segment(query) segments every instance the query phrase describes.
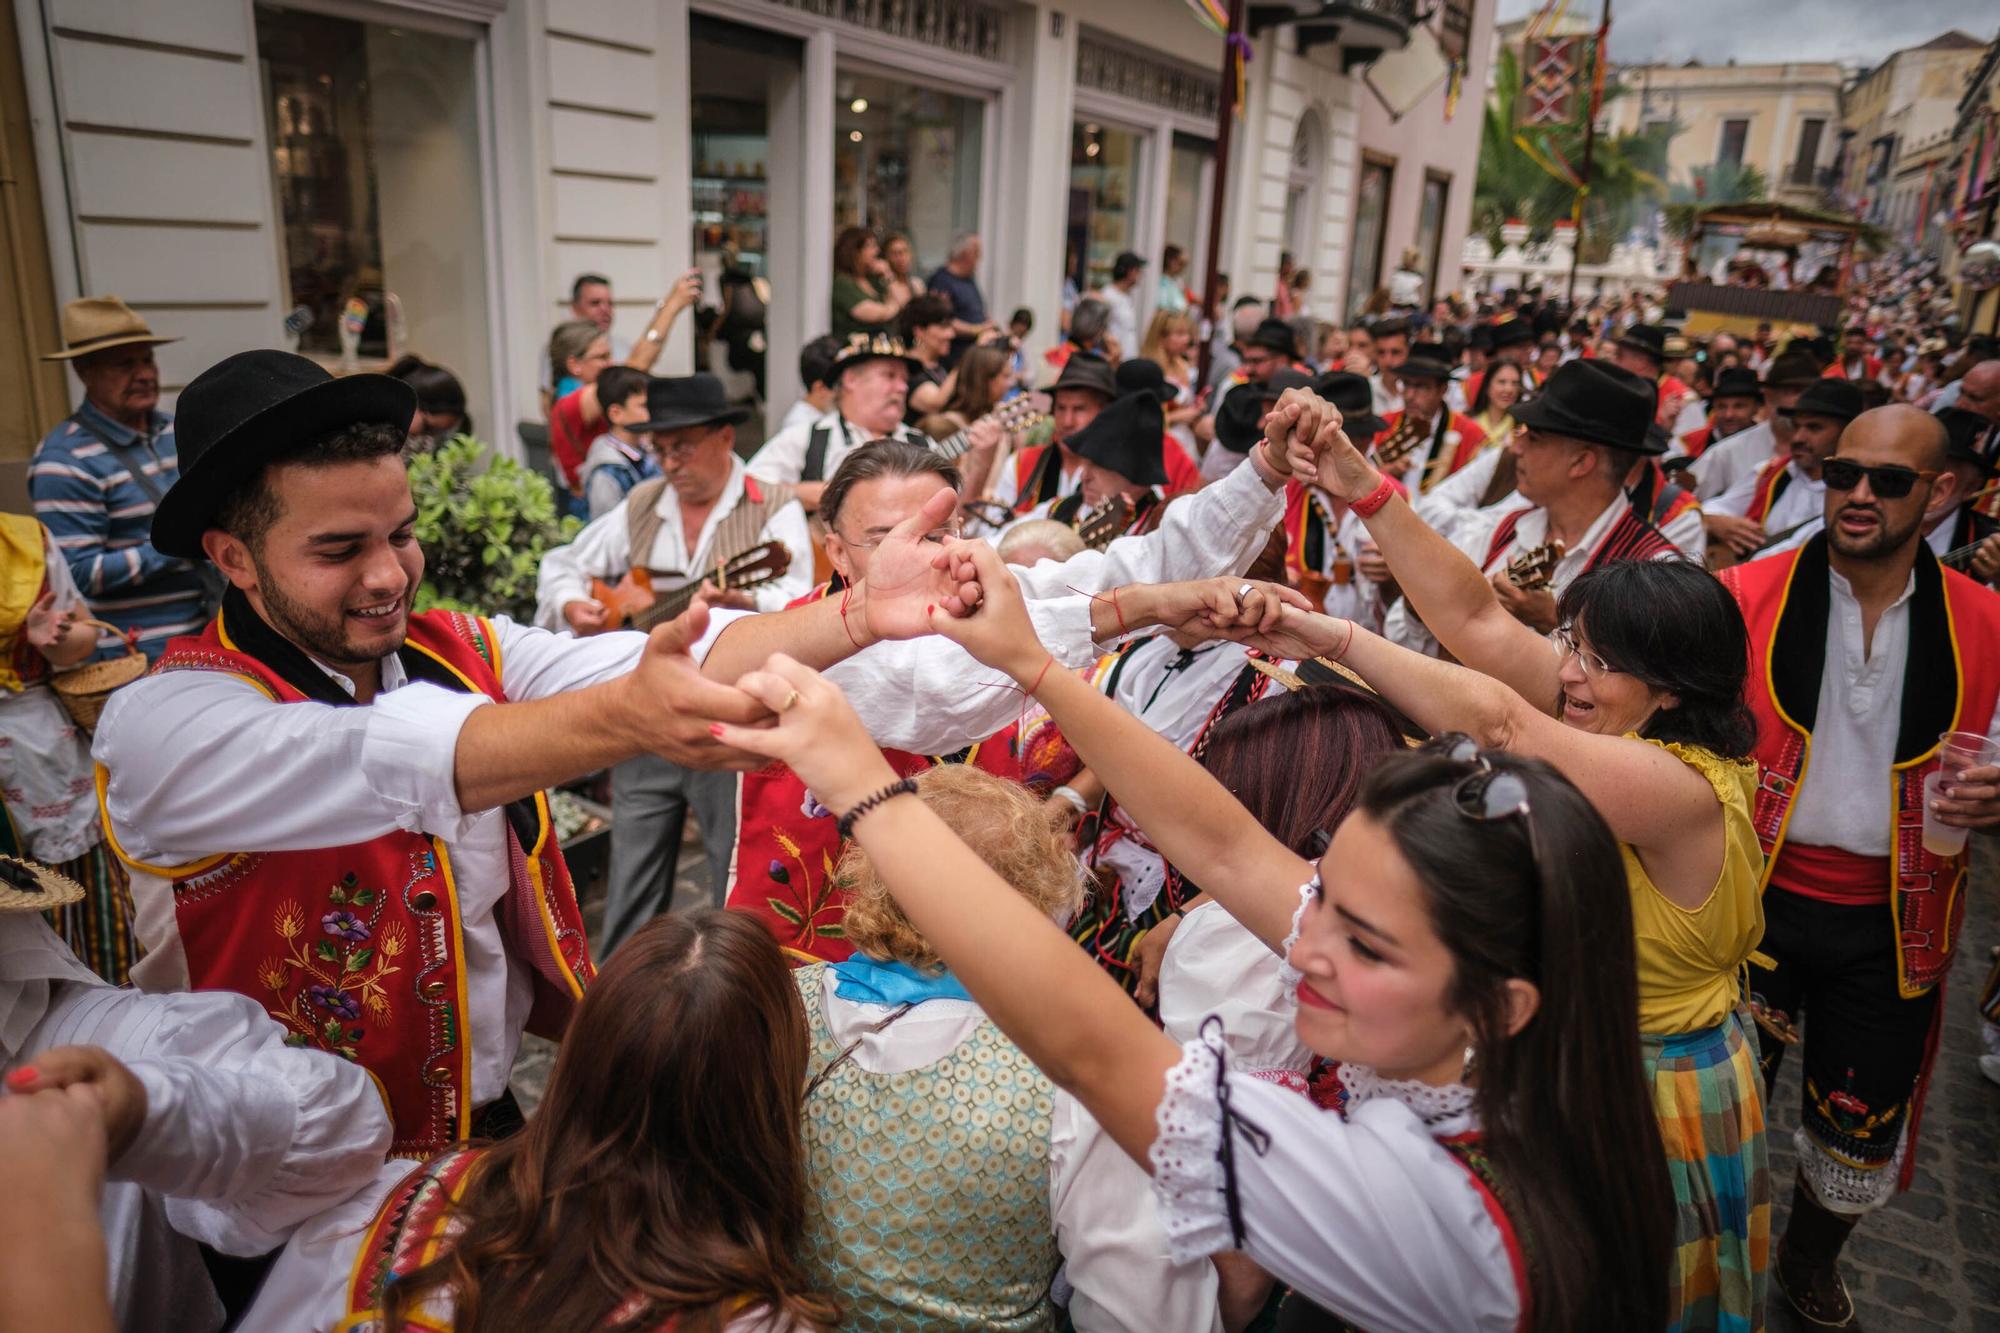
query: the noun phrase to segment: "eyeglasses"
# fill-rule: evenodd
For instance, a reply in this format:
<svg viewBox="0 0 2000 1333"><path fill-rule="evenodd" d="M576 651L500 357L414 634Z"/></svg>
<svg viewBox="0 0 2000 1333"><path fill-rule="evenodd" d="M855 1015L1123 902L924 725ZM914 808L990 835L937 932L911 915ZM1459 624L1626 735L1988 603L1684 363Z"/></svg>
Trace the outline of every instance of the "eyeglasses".
<svg viewBox="0 0 2000 1333"><path fill-rule="evenodd" d="M1827 489L1845 492L1853 490L1865 476L1874 495L1879 499L1893 500L1907 497L1918 482L1930 482L1939 475L1935 470L1918 471L1899 466L1867 466L1849 459L1836 457L1825 460L1820 467Z"/></svg>
<svg viewBox="0 0 2000 1333"><path fill-rule="evenodd" d="M663 460L669 458L680 459L691 455L711 438L714 431L710 430L693 437L670 442L655 437L653 444L653 452Z"/></svg>
<svg viewBox="0 0 2000 1333"><path fill-rule="evenodd" d="M1574 655L1583 666L1586 676L1594 680L1617 671L1598 654L1582 646L1576 637L1573 626L1559 626L1550 636L1550 640L1557 650L1562 661L1566 661Z"/></svg>
<svg viewBox="0 0 2000 1333"><path fill-rule="evenodd" d="M958 538L962 531L962 521L955 519L949 523L926 533L919 540L933 544L941 544ZM858 541L849 538L836 529L835 534L850 548L861 550L875 550L890 534L884 533L869 541Z"/></svg>

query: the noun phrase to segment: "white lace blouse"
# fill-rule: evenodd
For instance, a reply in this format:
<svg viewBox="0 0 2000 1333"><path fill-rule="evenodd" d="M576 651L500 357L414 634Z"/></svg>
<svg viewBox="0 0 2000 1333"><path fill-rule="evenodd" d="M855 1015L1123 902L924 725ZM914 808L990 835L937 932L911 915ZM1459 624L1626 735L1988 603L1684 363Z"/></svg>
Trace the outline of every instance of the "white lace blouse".
<svg viewBox="0 0 2000 1333"><path fill-rule="evenodd" d="M1350 1101L1345 1115L1324 1110L1292 1091L1225 1066L1207 1039L1187 1041L1157 1110L1158 1135L1150 1152L1155 1196L1171 1253L1178 1262L1238 1247L1312 1301L1375 1333L1514 1329L1523 1305L1512 1256L1482 1191L1461 1161L1437 1141L1477 1129L1471 1089L1384 1080L1362 1065L1340 1067ZM1225 1114L1234 1122L1229 1148L1242 1236L1235 1238L1224 1161ZM1287 965L1283 976L1294 986L1299 974ZM1301 914L1315 886L1302 889Z"/></svg>

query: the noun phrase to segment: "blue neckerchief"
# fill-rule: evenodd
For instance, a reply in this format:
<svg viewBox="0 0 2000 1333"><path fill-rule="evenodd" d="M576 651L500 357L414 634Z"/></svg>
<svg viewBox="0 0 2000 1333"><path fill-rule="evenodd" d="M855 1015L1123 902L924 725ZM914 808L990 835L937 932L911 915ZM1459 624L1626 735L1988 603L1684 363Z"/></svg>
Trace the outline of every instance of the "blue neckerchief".
<svg viewBox="0 0 2000 1333"><path fill-rule="evenodd" d="M933 977L900 962L877 960L856 953L847 960L826 964L839 979L835 995L852 1002L888 1006L922 1003L929 1000L946 999L970 1001L972 997L949 970Z"/></svg>

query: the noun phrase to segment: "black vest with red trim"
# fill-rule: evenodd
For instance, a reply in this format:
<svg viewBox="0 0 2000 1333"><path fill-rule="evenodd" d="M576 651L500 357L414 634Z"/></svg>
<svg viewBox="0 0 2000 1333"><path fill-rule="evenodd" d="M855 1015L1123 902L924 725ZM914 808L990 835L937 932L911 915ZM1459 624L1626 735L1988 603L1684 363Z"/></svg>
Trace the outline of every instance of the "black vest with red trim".
<svg viewBox="0 0 2000 1333"><path fill-rule="evenodd" d="M1909 610L1908 650L1894 763L1884 778L1891 786L1890 893L1899 990L1906 999L1922 995L1947 976L1964 908L1967 855L1941 857L1924 849L1922 840L1923 780L1938 767L1938 737L1949 730L1988 731L2000 691L2000 595L1938 564L1928 547L1919 541ZM1752 823L1766 855L1765 885L1784 846L1786 829L1799 784L1807 775L1826 659L1831 596L1827 539L1822 533L1800 548L1731 567L1718 575L1740 604L1748 630L1751 656L1745 700L1758 720L1756 760L1761 772Z"/></svg>
<svg viewBox="0 0 2000 1333"><path fill-rule="evenodd" d="M472 1124L470 1026L504 1016L470 1012L457 885L443 838L392 828L358 845L306 850L224 852L183 867L133 866L170 880L176 925L192 990L232 990L261 1003L286 1032L289 1044L326 1050L367 1068L385 1097L394 1126L392 1155L427 1155L468 1136ZM558 1040L593 972L578 904L542 792L505 809L511 883L495 914L509 953L533 978L530 1032ZM282 705L313 701L358 706L296 648L279 638L233 589L203 635L171 640L153 672L218 671L239 676ZM410 678L507 703L501 684L500 649L486 620L433 610L412 616L400 658Z"/></svg>

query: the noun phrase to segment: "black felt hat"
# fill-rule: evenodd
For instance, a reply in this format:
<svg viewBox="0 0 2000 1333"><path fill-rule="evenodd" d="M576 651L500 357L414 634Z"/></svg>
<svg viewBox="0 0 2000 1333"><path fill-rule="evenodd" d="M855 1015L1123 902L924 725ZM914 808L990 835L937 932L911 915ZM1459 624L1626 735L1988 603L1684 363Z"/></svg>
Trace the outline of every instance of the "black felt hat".
<svg viewBox="0 0 2000 1333"><path fill-rule="evenodd" d="M1451 374L1451 358L1441 343L1425 342L1412 345L1408 356L1402 365L1395 368L1395 374L1400 379L1414 379L1444 381L1449 379Z"/></svg>
<svg viewBox="0 0 2000 1333"><path fill-rule="evenodd" d="M1160 401L1152 392L1142 391L1115 399L1088 424L1065 441L1069 451L1139 485L1162 485L1167 482L1162 453L1165 425Z"/></svg>
<svg viewBox="0 0 2000 1333"><path fill-rule="evenodd" d="M1068 389L1083 389L1098 393L1108 402L1119 395L1118 383L1112 367L1104 357L1094 352L1076 352L1069 356L1051 390L1051 394Z"/></svg>
<svg viewBox="0 0 2000 1333"><path fill-rule="evenodd" d="M1472 349L1491 352L1495 345L1495 333L1492 325L1481 323L1473 325L1467 336L1467 345Z"/></svg>
<svg viewBox="0 0 2000 1333"><path fill-rule="evenodd" d="M1738 366L1725 369L1718 374L1709 397L1711 401L1722 398L1733 397L1761 398L1761 388L1756 374L1747 368Z"/></svg>
<svg viewBox="0 0 2000 1333"><path fill-rule="evenodd" d="M1388 424L1373 411L1373 387L1366 377L1346 371L1333 371L1320 375L1311 386L1320 396L1333 404L1342 414L1344 431L1357 448L1365 450L1373 437L1388 429Z"/></svg>
<svg viewBox="0 0 2000 1333"><path fill-rule="evenodd" d="M1263 347L1279 353L1289 360L1296 357L1296 335L1290 324L1283 320L1267 316L1258 324L1255 330L1246 341L1247 345Z"/></svg>
<svg viewBox="0 0 2000 1333"><path fill-rule="evenodd" d="M1667 336L1664 329L1656 325L1636 324L1622 332L1615 341L1616 345L1632 349L1650 357L1659 363L1667 360Z"/></svg>
<svg viewBox="0 0 2000 1333"><path fill-rule="evenodd" d="M1865 410L1862 389L1849 380L1820 378L1807 387L1791 409L1781 409L1781 414L1789 416L1808 415L1822 416L1846 422L1851 421Z"/></svg>
<svg viewBox="0 0 2000 1333"><path fill-rule="evenodd" d="M1495 350L1511 346L1535 342L1537 336L1530 322L1519 318L1498 322L1493 328L1493 343Z"/></svg>
<svg viewBox="0 0 2000 1333"><path fill-rule="evenodd" d="M1163 367L1155 361L1141 357L1132 357L1120 361L1114 371L1114 381L1120 396L1146 390L1151 392L1164 403L1172 401L1175 396L1174 391L1168 384Z"/></svg>
<svg viewBox="0 0 2000 1333"><path fill-rule="evenodd" d="M1947 458L1952 461L1968 462L1978 466L1986 477L2000 475L2000 467L1982 452L1981 446L1994 424L1982 415L1963 408L1949 407L1936 414L1947 431Z"/></svg>
<svg viewBox="0 0 2000 1333"><path fill-rule="evenodd" d="M1235 453L1246 453L1262 436L1262 417L1287 388L1310 387L1313 383L1312 377L1286 367L1275 372L1267 379L1240 384L1229 390L1214 414L1215 441Z"/></svg>
<svg viewBox="0 0 2000 1333"><path fill-rule="evenodd" d="M698 373L682 377L653 377L647 384L648 420L634 429L644 431L666 431L701 425L741 423L751 415L749 407L729 404L722 381L712 374Z"/></svg>
<svg viewBox="0 0 2000 1333"><path fill-rule="evenodd" d="M174 433L181 474L160 501L151 526L152 545L163 554L197 560L204 558L200 540L225 500L265 465L282 460L300 446L347 426L379 424L407 430L416 411L416 391L403 381L379 374L358 374L336 378L316 362L288 352L263 349L234 354L201 373L179 394Z"/></svg>
<svg viewBox="0 0 2000 1333"><path fill-rule="evenodd" d="M1516 405L1512 413L1520 427L1648 455L1665 452L1660 443L1647 437L1656 412L1656 391L1646 380L1597 358L1573 360L1560 365L1533 399Z"/></svg>
<svg viewBox="0 0 2000 1333"><path fill-rule="evenodd" d="M1765 372L1761 387L1774 388L1806 387L1820 380L1825 363L1818 361L1809 353L1789 348L1772 360Z"/></svg>

